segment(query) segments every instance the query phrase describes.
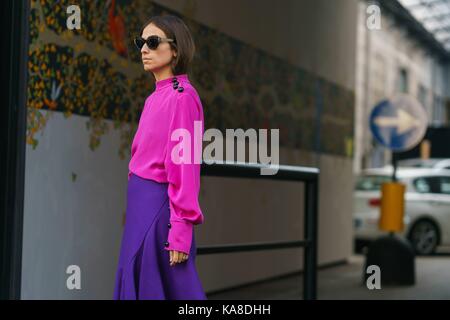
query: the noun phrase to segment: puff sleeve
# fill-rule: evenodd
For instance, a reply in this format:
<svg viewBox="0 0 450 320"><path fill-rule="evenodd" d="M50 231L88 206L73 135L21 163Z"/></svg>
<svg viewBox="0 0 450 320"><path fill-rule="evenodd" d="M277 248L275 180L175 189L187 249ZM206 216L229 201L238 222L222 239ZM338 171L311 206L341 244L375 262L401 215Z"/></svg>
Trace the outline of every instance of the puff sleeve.
<svg viewBox="0 0 450 320"><path fill-rule="evenodd" d="M200 187L200 175L202 144L202 140L204 129L202 104L189 93L186 92L177 96L175 108L173 109L169 126L167 149L164 162L167 175L170 216L170 227L167 242L165 249L179 251L189 254L194 230L193 225L200 224L204 222L204 217L200 207L198 199ZM197 152L197 157L193 157L195 152ZM198 138L200 129L200 139ZM196 136L194 131L198 131ZM201 121L196 124L195 121Z"/></svg>

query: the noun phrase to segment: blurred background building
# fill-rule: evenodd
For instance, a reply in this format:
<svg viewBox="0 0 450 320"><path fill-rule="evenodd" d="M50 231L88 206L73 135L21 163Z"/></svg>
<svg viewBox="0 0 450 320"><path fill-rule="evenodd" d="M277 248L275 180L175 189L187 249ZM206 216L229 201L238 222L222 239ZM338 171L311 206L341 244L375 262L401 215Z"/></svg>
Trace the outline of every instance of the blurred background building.
<svg viewBox="0 0 450 320"><path fill-rule="evenodd" d="M355 140L355 159L354 164L355 172L359 172L362 168L379 167L391 162L391 153L380 145L376 143L369 129L368 121L371 110L377 103L397 93L406 93L415 96L427 111L430 127L448 127L450 120L450 82L449 52L450 44L450 2L443 0L402 0L398 1L359 1L358 6L357 49L356 69ZM368 16L368 8L371 4L381 8L381 30L369 29L366 23Z"/></svg>

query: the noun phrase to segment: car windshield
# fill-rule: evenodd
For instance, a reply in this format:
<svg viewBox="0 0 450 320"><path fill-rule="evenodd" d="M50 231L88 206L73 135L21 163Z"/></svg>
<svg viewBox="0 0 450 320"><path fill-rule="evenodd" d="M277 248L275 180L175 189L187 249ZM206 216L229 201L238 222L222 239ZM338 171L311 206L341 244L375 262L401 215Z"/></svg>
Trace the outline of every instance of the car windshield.
<svg viewBox="0 0 450 320"><path fill-rule="evenodd" d="M384 175L364 175L358 177L355 186L355 190L364 191L377 191L381 190L381 187L382 183L391 181L392 177L388 175L382 176Z"/></svg>

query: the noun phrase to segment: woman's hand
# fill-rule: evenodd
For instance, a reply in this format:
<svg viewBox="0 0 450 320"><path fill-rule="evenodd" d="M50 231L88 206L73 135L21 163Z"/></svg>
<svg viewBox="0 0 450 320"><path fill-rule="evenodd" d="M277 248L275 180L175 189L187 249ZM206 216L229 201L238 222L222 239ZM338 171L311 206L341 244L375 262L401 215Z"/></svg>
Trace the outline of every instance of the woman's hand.
<svg viewBox="0 0 450 320"><path fill-rule="evenodd" d="M176 264L177 263L181 263L187 260L189 256L183 252L172 250L170 250L170 266L172 266Z"/></svg>

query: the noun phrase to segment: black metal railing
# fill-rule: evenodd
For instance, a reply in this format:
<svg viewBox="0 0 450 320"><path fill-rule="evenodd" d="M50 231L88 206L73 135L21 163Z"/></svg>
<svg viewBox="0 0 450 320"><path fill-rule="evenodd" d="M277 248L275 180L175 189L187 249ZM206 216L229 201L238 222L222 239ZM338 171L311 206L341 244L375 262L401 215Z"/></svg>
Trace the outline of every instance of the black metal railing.
<svg viewBox="0 0 450 320"><path fill-rule="evenodd" d="M277 174L271 175L261 175L261 169L271 167L265 165L254 163L230 162L216 162L212 164L203 163L201 169L201 175L206 176L215 176L239 178L269 179L274 180L297 181L305 183L305 201L304 206L305 210L304 219L304 239L295 241L245 243L205 246L197 246L197 254L210 254L262 250L268 250L297 247L304 247L303 290L303 296L305 300L315 300L317 297L317 240L318 202L318 191L319 169L315 168L284 165L277 165Z"/></svg>

